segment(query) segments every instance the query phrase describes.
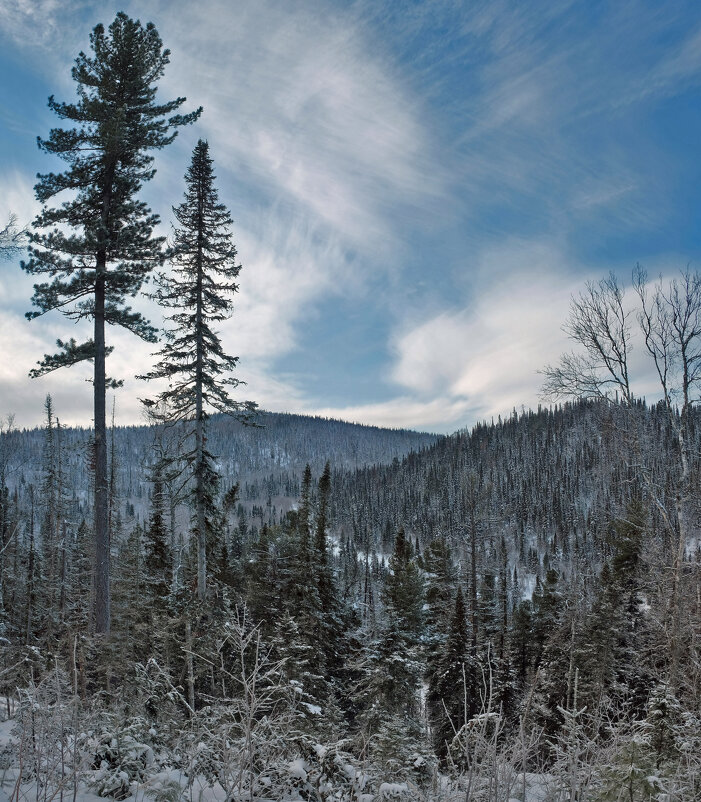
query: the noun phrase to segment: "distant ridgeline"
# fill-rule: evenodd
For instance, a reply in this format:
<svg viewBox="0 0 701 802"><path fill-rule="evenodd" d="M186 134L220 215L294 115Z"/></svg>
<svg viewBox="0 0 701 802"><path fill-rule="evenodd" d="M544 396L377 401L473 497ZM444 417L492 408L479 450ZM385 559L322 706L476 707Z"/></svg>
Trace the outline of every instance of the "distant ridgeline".
<svg viewBox="0 0 701 802"><path fill-rule="evenodd" d="M421 547L438 535L455 544L465 541L471 510L479 523L485 556L496 551L498 538L505 537L513 560L524 567L583 554L598 563L605 554L611 519L623 511L631 498L657 488L661 496L649 509L651 529L661 531L660 511L672 500L675 439L662 414L641 404L637 414L640 431L632 454L630 423L621 410L587 401L517 414L447 436L360 425L337 420L284 413L261 412L251 427L220 414L211 418L208 446L218 459L224 493L238 482L241 514L254 512L261 523L274 523L299 498L302 473L307 463L317 477L328 460L332 470L332 523L336 535L353 539L359 547L390 553L399 526ZM113 464L114 492L125 519L146 517L150 491L149 468L153 463L157 426L117 426L110 437L110 460ZM18 430L0 436L8 490L41 485L44 430ZM90 515L90 428L61 428L64 480L71 490L73 514ZM644 464L646 479L630 465ZM273 521L270 510L274 503L282 504ZM164 436L177 441L177 427Z"/></svg>

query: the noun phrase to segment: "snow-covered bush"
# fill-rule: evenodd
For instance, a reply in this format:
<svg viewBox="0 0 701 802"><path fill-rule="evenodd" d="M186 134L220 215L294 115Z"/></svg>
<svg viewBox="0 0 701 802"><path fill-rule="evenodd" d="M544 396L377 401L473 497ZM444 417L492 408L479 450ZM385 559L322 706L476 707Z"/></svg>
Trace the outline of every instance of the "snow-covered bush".
<svg viewBox="0 0 701 802"><path fill-rule="evenodd" d="M145 796L155 802L180 802L184 797L184 790L182 784L176 779L166 776L166 778L149 786L144 791ZM161 778L157 777L154 779L158 780Z"/></svg>
<svg viewBox="0 0 701 802"><path fill-rule="evenodd" d="M131 688L132 701L128 709L134 713L129 718L137 738L152 748L155 769L161 769L173 762L172 745L181 728L187 708L183 695L173 684L169 675L153 658L145 664L135 664L134 669L134 677Z"/></svg>
<svg viewBox="0 0 701 802"><path fill-rule="evenodd" d="M271 658L270 651L262 642L259 629L250 626L245 609L241 609L233 620L227 623L224 636L217 644L219 662L227 685L228 694L198 711L180 737L177 750L181 757L181 767L191 781L197 776L202 776L212 785L219 784L229 799L239 797L254 798L259 792L265 798L274 798L280 777L286 775L282 769L294 756L291 746L296 735L294 709L296 695L292 687L283 679L280 664Z"/></svg>
<svg viewBox="0 0 701 802"><path fill-rule="evenodd" d="M651 745L651 727L643 722L635 722L627 732L613 734L613 754L609 760L597 767L595 784L598 790L591 796L597 802L617 802L621 799L634 800L666 800L664 780L660 776L655 766L654 751ZM598 759L602 760L603 754Z"/></svg>
<svg viewBox="0 0 701 802"><path fill-rule="evenodd" d="M373 798L373 794L369 793L370 783L370 776L344 748L348 745L343 742L327 745L302 741L297 742L296 746L301 754L282 767L278 777L278 784L284 794L291 798L298 798L340 802L357 802Z"/></svg>
<svg viewBox="0 0 701 802"><path fill-rule="evenodd" d="M26 687L19 690L19 705L16 712L16 721L13 733L16 745L16 757L20 771L19 782L35 782L38 794L50 798L76 785L82 768L82 763L74 735L79 713L79 705L68 677L57 668L46 674L37 684L33 681Z"/></svg>
<svg viewBox="0 0 701 802"><path fill-rule="evenodd" d="M370 737L367 751L369 762L373 767L378 783L403 784L415 788L426 788L432 781L435 772L436 760L430 749L424 732L418 722L409 720L401 716L388 715L380 724L376 732Z"/></svg>
<svg viewBox="0 0 701 802"><path fill-rule="evenodd" d="M94 772L89 780L89 785L101 796L110 796L120 801L130 795L132 784L142 782L147 778L148 772L154 765L154 757L152 748L138 737L139 730L143 728L143 723L137 720L121 727L117 726L102 729L97 737L93 738L92 751L94 757L92 765Z"/></svg>

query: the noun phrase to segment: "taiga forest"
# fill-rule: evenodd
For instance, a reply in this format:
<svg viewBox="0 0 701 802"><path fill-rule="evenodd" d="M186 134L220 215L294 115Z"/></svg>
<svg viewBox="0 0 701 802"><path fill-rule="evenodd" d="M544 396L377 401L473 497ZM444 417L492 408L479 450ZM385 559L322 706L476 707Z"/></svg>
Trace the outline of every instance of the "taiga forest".
<svg viewBox="0 0 701 802"><path fill-rule="evenodd" d="M212 802L690 802L701 799L701 276L692 265L658 280L637 266L627 287L613 273L580 286L561 320L573 349L541 369L541 403L444 434L368 426L327 417L265 411L247 397L246 375L219 335L247 273L237 253L234 221L218 193L216 149L201 137L181 171L170 237L160 236L160 219L144 200L143 188L162 177L153 169L154 155L200 123L202 108L159 87L171 59L155 27L120 12L109 26L97 25L72 67L73 100L48 99L56 126L38 141L48 167L34 187L41 210L31 223L11 217L0 234L4 272L16 256L35 287L26 304L27 326L46 314L66 330L52 354L37 353L32 382L57 371L95 402L92 424L66 425L70 411L46 393L41 428L19 428L6 408L0 431L0 799L10 802L89 802L94 799ZM143 425L117 425L123 376L111 375L109 332L119 327L151 345L155 363L139 378ZM647 399L633 389L642 359L652 379ZM142 296L163 311L155 323L131 306ZM91 385L82 385L68 369L83 362L91 368ZM76 322L90 325L86 340L69 336Z"/></svg>

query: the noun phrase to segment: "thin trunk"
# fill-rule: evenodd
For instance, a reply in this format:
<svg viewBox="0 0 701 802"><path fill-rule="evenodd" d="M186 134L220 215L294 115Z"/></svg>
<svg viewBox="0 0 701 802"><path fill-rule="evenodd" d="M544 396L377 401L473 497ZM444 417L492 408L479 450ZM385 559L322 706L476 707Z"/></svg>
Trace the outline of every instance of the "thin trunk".
<svg viewBox="0 0 701 802"><path fill-rule="evenodd" d="M170 518L170 538L171 554L173 555L171 585L173 589L180 587L181 581L182 544L180 538L176 538L176 503L173 490L172 485L168 485L169 508Z"/></svg>
<svg viewBox="0 0 701 802"><path fill-rule="evenodd" d="M203 602L206 596L206 579L207 569L206 546L206 527L204 457L203 385L204 353L203 326L203 245L202 240L203 218L203 199L201 191L199 198L198 223L197 282L196 329L196 518L198 545L198 598Z"/></svg>
<svg viewBox="0 0 701 802"><path fill-rule="evenodd" d="M189 617L185 623L185 638L186 660L187 682L188 704L192 715L195 710L195 690L194 667L192 650L193 646L191 624Z"/></svg>
<svg viewBox="0 0 701 802"><path fill-rule="evenodd" d="M35 516L34 503L34 492L33 487L29 487L30 503L29 544L29 552L27 576L27 590L25 616L25 644L29 644L31 639L32 627L32 620L34 600L34 568L35 564L34 531L34 520Z"/></svg>
<svg viewBox="0 0 701 802"><path fill-rule="evenodd" d="M113 403L111 421L109 459L109 490L108 513L108 530L110 537L110 541L114 530L113 524L114 518L116 484L116 468L115 445L115 401L113 396Z"/></svg>
<svg viewBox="0 0 701 802"><path fill-rule="evenodd" d="M55 584L56 571L61 570L60 578L61 593L63 593L63 588L65 569L65 525L63 503L63 467L61 437L61 426L58 417L56 423L56 507L53 522L54 526L52 556L52 568L51 575L53 584ZM52 611L54 601L53 588L52 590ZM60 544L61 554L59 558L59 543ZM58 567L60 559L60 568Z"/></svg>
<svg viewBox="0 0 701 802"><path fill-rule="evenodd" d="M58 417L56 421L57 443L57 504L56 527L56 542L60 544L60 586L59 601L60 621L63 622L65 617L66 595L66 543L67 529L64 515L63 496L63 465L61 439L61 426Z"/></svg>
<svg viewBox="0 0 701 802"><path fill-rule="evenodd" d="M41 532L42 536L41 549L44 557L47 582L49 588L48 592L47 607L49 614L47 618L47 632L48 640L52 640L54 618L53 614L56 608L58 544L59 540L58 531L59 518L58 503L56 442L54 432L54 423L52 401L49 393L45 400L46 420L43 469L44 477L41 490L41 503L45 510L43 518Z"/></svg>
<svg viewBox="0 0 701 802"><path fill-rule="evenodd" d="M677 438L680 451L680 465L681 469L680 484L675 495L675 508L678 526L678 542L672 572L672 584L670 604L671 644L671 680L676 686L680 655L681 639L681 615L679 595L681 575L689 530L686 507L690 485L690 474L685 433L687 412L685 407L681 414L681 419L677 427ZM674 414L670 409L670 415Z"/></svg>
<svg viewBox="0 0 701 802"><path fill-rule="evenodd" d="M65 519L62 523L61 548L60 590L59 603L59 619L62 624L65 620L66 598L66 536L67 538L66 524Z"/></svg>
<svg viewBox="0 0 701 802"><path fill-rule="evenodd" d="M475 511L475 500L473 499L470 506L470 519L469 523L470 545L470 599L471 631L471 646L473 659L476 656L478 639L478 608L477 585L477 529Z"/></svg>

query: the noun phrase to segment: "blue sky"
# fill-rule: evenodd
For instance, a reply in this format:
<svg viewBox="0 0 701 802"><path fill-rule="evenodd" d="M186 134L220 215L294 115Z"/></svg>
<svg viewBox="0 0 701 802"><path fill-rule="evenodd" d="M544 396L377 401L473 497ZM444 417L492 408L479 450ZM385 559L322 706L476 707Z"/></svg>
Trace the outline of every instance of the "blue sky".
<svg viewBox="0 0 701 802"><path fill-rule="evenodd" d="M143 193L170 231L170 206L182 199L184 172L197 137L209 139L221 197L232 211L242 270L236 313L220 330L227 350L241 357L238 376L248 382L244 395L266 408L329 415L374 424L447 431L538 401L539 369L568 346L561 329L570 296L586 282L614 270L624 281L637 261L654 274L698 265L701 248L701 6L698 2L463 2L212 0L111 4L78 0L1 0L0 19L0 222L11 210L28 222L38 210L32 191L35 174L53 167L34 141L58 123L45 106L48 94L67 101L75 96L69 69L96 22L110 23L119 9L155 25L173 56L159 90L163 99L186 94L189 108L204 105L203 118L156 158L157 175ZM76 334L60 314L26 323L32 284L13 262L0 265L0 413L15 412L18 425L40 423L43 395L51 391L59 415L67 422L90 423L89 369L77 368L34 381L26 374L56 338ZM140 421L138 401L149 389L129 377L148 366L150 348L124 333L111 331L110 373L128 379L117 397L117 417L123 423ZM142 309L160 324L159 311L143 301Z"/></svg>

